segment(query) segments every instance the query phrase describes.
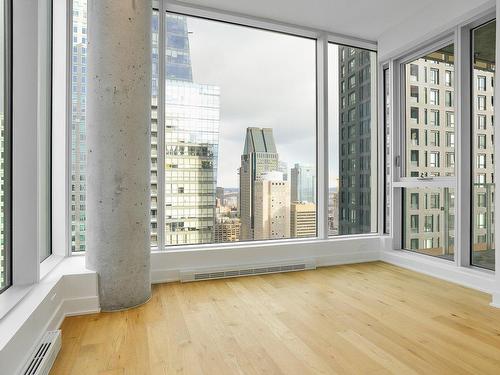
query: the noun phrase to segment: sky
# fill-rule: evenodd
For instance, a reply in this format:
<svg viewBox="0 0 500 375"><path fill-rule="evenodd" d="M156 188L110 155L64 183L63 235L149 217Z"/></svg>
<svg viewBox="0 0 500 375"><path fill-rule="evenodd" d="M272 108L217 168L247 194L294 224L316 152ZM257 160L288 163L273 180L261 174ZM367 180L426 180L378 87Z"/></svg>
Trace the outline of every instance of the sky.
<svg viewBox="0 0 500 375"><path fill-rule="evenodd" d="M316 44L314 40L209 20L188 17L188 23L193 77L194 83L215 85L221 88L219 142L218 185L228 188L238 187L238 170L247 127L272 127L280 161L287 162L289 170L296 163L316 165ZM333 116L333 122L338 122L338 114ZM338 172L331 170L335 181ZM338 148L332 150L334 155L338 155Z"/></svg>

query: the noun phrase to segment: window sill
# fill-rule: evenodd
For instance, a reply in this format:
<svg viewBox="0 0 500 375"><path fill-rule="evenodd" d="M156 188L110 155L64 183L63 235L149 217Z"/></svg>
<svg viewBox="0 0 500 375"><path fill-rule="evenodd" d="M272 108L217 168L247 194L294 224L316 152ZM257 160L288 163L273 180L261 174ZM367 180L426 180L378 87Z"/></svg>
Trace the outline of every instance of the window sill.
<svg viewBox="0 0 500 375"><path fill-rule="evenodd" d="M378 239L382 236L378 233L372 233L353 235L345 235L333 236L323 239L318 237L306 238L300 238L276 240L263 240L255 241L233 242L210 244L188 245L180 245L170 246L164 249L152 248L151 251L153 254L160 253L176 253L193 252L217 250L242 249L269 247L276 247L300 244L318 244L333 243L343 241L351 241L367 239ZM73 255L79 255L83 253L73 253Z"/></svg>
<svg viewBox="0 0 500 375"><path fill-rule="evenodd" d="M17 304L21 302L26 295L32 290L33 284L29 285L15 286L10 287L1 294L0 295L0 322L11 310L15 308Z"/></svg>

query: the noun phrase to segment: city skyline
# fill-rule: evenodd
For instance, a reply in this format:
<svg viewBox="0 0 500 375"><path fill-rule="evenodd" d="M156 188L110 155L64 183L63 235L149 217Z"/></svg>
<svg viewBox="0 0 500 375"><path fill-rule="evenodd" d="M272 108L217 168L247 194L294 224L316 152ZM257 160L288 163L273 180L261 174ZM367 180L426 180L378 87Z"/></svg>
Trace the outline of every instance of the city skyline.
<svg viewBox="0 0 500 375"><path fill-rule="evenodd" d="M194 81L217 85L220 89L221 101L219 147L219 160L224 160L224 168L218 168L217 186L228 188L238 188L238 178L239 156L244 146L244 138L240 133L248 127L273 128L277 148L280 148L280 160L287 162L289 169L295 162L316 166L316 107L315 42L307 38L293 37L273 32L191 17L187 17L192 68ZM206 61L217 61L208 65ZM241 40L247 41L242 45ZM290 81L292 75L294 80Z"/></svg>

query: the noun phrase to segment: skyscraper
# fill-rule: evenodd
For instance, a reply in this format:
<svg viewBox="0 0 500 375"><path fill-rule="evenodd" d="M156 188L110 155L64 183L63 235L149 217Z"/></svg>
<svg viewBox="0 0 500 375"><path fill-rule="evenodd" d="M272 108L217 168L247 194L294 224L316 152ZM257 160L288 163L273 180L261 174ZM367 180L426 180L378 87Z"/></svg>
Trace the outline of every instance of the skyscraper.
<svg viewBox="0 0 500 375"><path fill-rule="evenodd" d="M377 216L377 210L371 206L377 202L376 187L377 168L376 141L377 137L376 114L371 113L372 108L376 108L376 87L370 83L376 81L376 63L371 51L344 46L339 46L339 99L340 103L339 118L339 129L340 133L339 148L339 176L340 180L339 193L339 234L369 233L376 230Z"/></svg>
<svg viewBox="0 0 500 375"><path fill-rule="evenodd" d="M263 172L261 176L254 184L255 190L253 206L254 206L254 240L281 239L290 237L290 181L284 181L282 172L277 171Z"/></svg>
<svg viewBox="0 0 500 375"><path fill-rule="evenodd" d="M214 243L236 242L240 240L240 230L241 224L239 219L237 218L222 217L218 218L215 224L215 228Z"/></svg>
<svg viewBox="0 0 500 375"><path fill-rule="evenodd" d="M217 86L200 84L193 82L189 45L187 19L183 16L167 13L167 66L165 132L165 245L209 243L214 241L215 206L220 108L220 91Z"/></svg>
<svg viewBox="0 0 500 375"><path fill-rule="evenodd" d="M455 176L455 120L454 89L454 47L450 45L407 64L406 71L406 173L408 177L438 177ZM428 254L453 259L454 247L454 189L444 188L409 188L404 190L405 222L405 248L422 252Z"/></svg>
<svg viewBox="0 0 500 375"><path fill-rule="evenodd" d="M303 201L307 202L316 203L316 181L315 168L311 166L307 165L295 164L291 171L291 202Z"/></svg>
<svg viewBox="0 0 500 375"><path fill-rule="evenodd" d="M291 202L290 219L290 223L291 237L293 238L312 237L316 236L316 205L311 202Z"/></svg>
<svg viewBox="0 0 500 375"><path fill-rule="evenodd" d="M73 6L72 61L72 90L71 161L71 219L72 224L71 231L71 247L72 251L85 251L86 189L86 103L87 61L87 0L73 0Z"/></svg>
<svg viewBox="0 0 500 375"><path fill-rule="evenodd" d="M255 205L255 200L256 182L261 180L264 173L271 171L277 171L279 166L279 159L274 140L272 129L268 128L263 128L247 127L244 149L241 158L241 167L239 168L240 190L239 206L241 222L241 240L250 240L254 239L254 223L256 210Z"/></svg>

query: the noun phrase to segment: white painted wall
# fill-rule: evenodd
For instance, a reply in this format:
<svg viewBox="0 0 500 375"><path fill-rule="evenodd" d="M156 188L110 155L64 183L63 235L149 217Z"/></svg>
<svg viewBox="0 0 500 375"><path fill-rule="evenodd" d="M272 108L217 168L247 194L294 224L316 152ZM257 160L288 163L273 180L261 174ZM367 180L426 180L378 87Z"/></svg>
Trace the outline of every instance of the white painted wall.
<svg viewBox="0 0 500 375"><path fill-rule="evenodd" d="M59 328L65 316L86 314L100 311L97 293L97 275L93 272L85 270L83 257L68 257L62 262L48 275L32 288L28 295L11 311L0 320L0 374L17 374L26 361L35 346L46 331Z"/></svg>
<svg viewBox="0 0 500 375"><path fill-rule="evenodd" d="M375 235L355 239L341 238L333 240L322 240L291 242L271 242L250 244L244 247L222 246L218 248L181 250L166 252L153 252L151 260L151 279L153 283L177 281L181 271L202 268L233 266L239 266L289 261L290 260L307 259L312 260L319 266L323 266L374 261L379 259L380 237Z"/></svg>
<svg viewBox="0 0 500 375"><path fill-rule="evenodd" d="M437 35L447 31L453 31L457 25L466 23L473 17L484 12L492 11L495 5L495 0L440 0L434 2L430 5L402 19L398 25L387 30L378 38L378 52L379 61L384 61L388 59L402 54L411 49L415 48L419 45L427 42ZM386 10L391 13L391 8Z"/></svg>

